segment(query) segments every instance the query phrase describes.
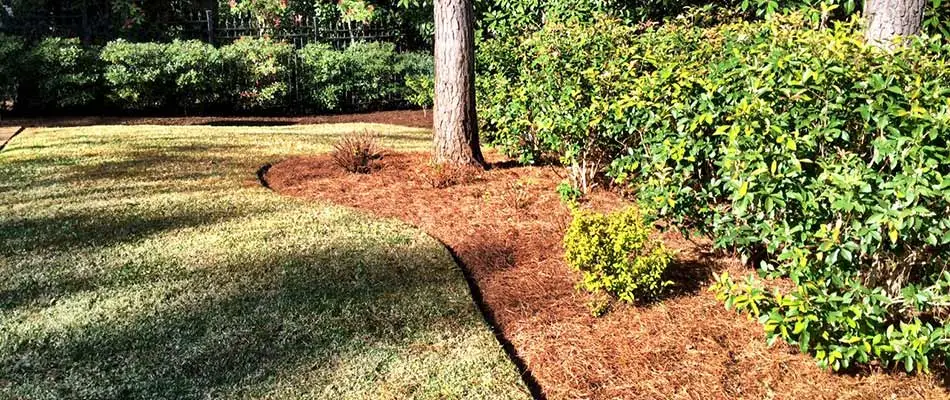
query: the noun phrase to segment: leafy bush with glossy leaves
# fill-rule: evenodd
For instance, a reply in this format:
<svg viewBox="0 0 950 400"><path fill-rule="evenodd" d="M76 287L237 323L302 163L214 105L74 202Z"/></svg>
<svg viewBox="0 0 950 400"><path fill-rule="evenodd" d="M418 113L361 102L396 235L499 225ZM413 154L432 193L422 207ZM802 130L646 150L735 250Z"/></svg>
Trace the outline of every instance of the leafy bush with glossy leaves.
<svg viewBox="0 0 950 400"><path fill-rule="evenodd" d="M874 361L887 365L900 363L910 370L927 368L934 359L945 359L948 352L946 270L950 256L950 116L950 48L939 38L918 38L890 54L865 45L856 22L841 23L816 31L807 15L795 14L758 21L738 21L705 28L675 23L640 31L606 18L590 24L551 24L522 43L514 54L535 65L514 74L499 73L509 104L489 100L483 126L507 126L485 136L519 153L549 152L571 159L562 142L591 146L609 162L605 171L617 182L630 187L644 205L683 229L711 235L717 247L736 250L768 276L789 278L798 288L790 292L765 291L756 280L739 284L724 276L715 287L724 301L761 319L771 340L782 339L813 353L821 365L837 369Z"/></svg>
<svg viewBox="0 0 950 400"><path fill-rule="evenodd" d="M603 214L585 211L575 211L572 222L564 237L565 256L569 265L574 269L582 272L584 276L583 284L586 289L595 292L602 291L629 302L648 300L658 297L670 283L663 279L664 272L672 259L673 253L665 248L661 242L651 238L652 226L645 221L638 208L633 207L609 214Z"/></svg>
<svg viewBox="0 0 950 400"><path fill-rule="evenodd" d="M231 44L221 47L220 52L225 68L225 73L235 77L229 84L228 92L232 97L232 101L241 108L250 109L265 109L277 107L286 104L289 91L288 80L289 66L294 50L292 45L274 41L269 38L260 38L244 37Z"/></svg>
<svg viewBox="0 0 950 400"><path fill-rule="evenodd" d="M405 98L409 103L422 108L431 108L434 104L434 76L416 75L414 76L407 76L405 79L406 93Z"/></svg>
<svg viewBox="0 0 950 400"><path fill-rule="evenodd" d="M28 99L29 107L44 108L67 108L88 106L98 99L100 91L100 66L95 49L82 45L78 39L48 38L41 41L31 48L22 67L22 79L30 84L32 92Z"/></svg>
<svg viewBox="0 0 950 400"><path fill-rule="evenodd" d="M626 82L618 79L619 70L626 65L618 60L632 59L638 47L636 29L605 19L592 24L567 23L563 24L551 23L542 30L532 34L518 45L500 41L489 41L481 59L484 63L495 66L494 70L488 68L479 86L482 127L487 140L526 163L539 162L547 156L558 157L571 171L570 177L574 187L586 192L596 184L596 174L601 171L611 156L621 150L623 143L629 136L625 127L603 123L605 102L616 97L617 92Z"/></svg>
<svg viewBox="0 0 950 400"><path fill-rule="evenodd" d="M342 103L346 89L345 76L347 68L343 54L327 44L310 44L298 51L297 55L300 62L301 72L304 77L303 84L304 95L309 103L323 110L330 110L337 109Z"/></svg>
<svg viewBox="0 0 950 400"><path fill-rule="evenodd" d="M396 53L394 44L389 43L367 42L357 42L341 52L325 44L311 44L301 49L298 53L304 85L303 89L308 103L325 110L335 110L351 105L361 105L365 107L379 106L402 100L408 101L419 96L417 84L420 80L431 79L433 73L432 56L424 53Z"/></svg>
<svg viewBox="0 0 950 400"><path fill-rule="evenodd" d="M223 74L224 67L223 58L220 51L210 44L195 40L184 41L176 40L166 45L167 63L164 70L173 80L174 94L173 99L178 106L186 109L220 103L226 96L223 90L230 77Z"/></svg>
<svg viewBox="0 0 950 400"><path fill-rule="evenodd" d="M132 43L120 39L107 44L100 53L100 57L105 65L104 78L109 102L122 108L131 109L141 109L158 108L164 106L171 94L172 84L171 78L165 73L166 57L166 49L163 44L155 43Z"/></svg>
<svg viewBox="0 0 950 400"><path fill-rule="evenodd" d="M396 76L397 57L394 44L381 42L358 42L349 46L343 51L344 65L346 66L344 78L346 93L354 104L381 104L399 95L402 81Z"/></svg>
<svg viewBox="0 0 950 400"><path fill-rule="evenodd" d="M199 41L174 41L170 43L133 43L122 40L116 40L106 45L99 55L105 65L104 76L110 102L120 107L135 110L164 108L174 106L186 108L213 103L219 98L223 83L222 64L220 54L213 46Z"/></svg>
<svg viewBox="0 0 950 400"><path fill-rule="evenodd" d="M413 105L424 108L428 108L433 105L434 93L434 63L432 55L420 52L410 52L397 55L396 76L399 81L395 83L400 97Z"/></svg>

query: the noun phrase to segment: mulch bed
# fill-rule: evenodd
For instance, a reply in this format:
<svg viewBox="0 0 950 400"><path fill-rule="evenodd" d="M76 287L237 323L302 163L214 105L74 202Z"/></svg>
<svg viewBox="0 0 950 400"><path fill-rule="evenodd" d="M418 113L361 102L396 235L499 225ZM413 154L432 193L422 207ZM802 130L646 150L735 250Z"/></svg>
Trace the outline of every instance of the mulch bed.
<svg viewBox="0 0 950 400"><path fill-rule="evenodd" d="M690 242L674 232L662 235L667 245L680 251L671 274L677 285L670 295L658 303L642 306L615 304L604 317L592 317L588 304L596 298L577 289L579 275L566 267L560 242L572 216L553 190L565 172L554 167L507 167L503 163L474 177L472 181L437 190L425 176L430 173L427 154L394 153L381 160L381 168L368 175L343 173L327 155L291 159L272 166L266 176L269 186L282 194L326 201L353 207L381 217L398 218L423 229L453 249L476 283L492 318L547 398L714 399L738 398L757 399L838 399L949 398L946 388L936 375L911 376L898 372L865 371L849 374L835 374L819 369L811 358L786 345L766 346L761 325L726 309L706 289L714 271L728 270L735 275L751 273L734 258L711 253L707 244ZM630 204L612 193L595 192L585 207L608 211ZM489 154L491 161L502 161L497 155Z"/></svg>
<svg viewBox="0 0 950 400"><path fill-rule="evenodd" d="M65 127L99 125L197 125L220 126L262 126L337 123L375 123L400 125L412 127L431 128L432 124L432 114L421 110L397 110L351 114L285 117L259 116L207 116L185 117L137 117L103 116L22 118L0 119L0 126L49 127Z"/></svg>

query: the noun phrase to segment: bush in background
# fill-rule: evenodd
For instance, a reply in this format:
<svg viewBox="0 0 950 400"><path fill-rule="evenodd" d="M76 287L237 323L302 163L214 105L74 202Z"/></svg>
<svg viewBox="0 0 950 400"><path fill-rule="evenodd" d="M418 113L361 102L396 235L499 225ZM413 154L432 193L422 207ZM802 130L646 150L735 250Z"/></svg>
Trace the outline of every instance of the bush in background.
<svg viewBox="0 0 950 400"><path fill-rule="evenodd" d="M333 110L341 107L359 105L363 107L380 106L404 100L424 107L425 100L418 91L426 92L424 79L432 80L433 68L432 56L424 53L396 53L394 45L390 43L370 42L357 42L341 52L325 44L311 44L301 49L298 53L304 85L304 92L307 102L325 110Z"/></svg>
<svg viewBox="0 0 950 400"><path fill-rule="evenodd" d="M394 44L387 43L357 43L344 50L336 50L325 44L312 44L296 52L291 45L264 38L243 38L219 49L209 44L194 40L165 43L136 43L120 40L111 41L99 52L83 46L75 39L48 39L27 51L27 57L16 56L23 41L5 36L0 38L0 51L5 55L0 63L0 69L5 69L0 87L11 99L18 82L24 82L17 107L22 110L73 109L92 104L104 98L110 105L129 111L226 109L264 111L293 106L331 111L359 108L373 108L412 103L423 105L431 102L432 56L422 53L396 53ZM292 78L297 80L300 103L290 101Z"/></svg>
<svg viewBox="0 0 950 400"><path fill-rule="evenodd" d="M397 87L401 88L399 97L408 101L409 103L422 108L429 108L433 106L434 94L434 68L433 57L426 53L414 52L399 54L396 66L396 71L397 79L402 78L402 85L396 82Z"/></svg>
<svg viewBox="0 0 950 400"><path fill-rule="evenodd" d="M125 109L134 110L160 108L166 106L174 88L172 78L166 74L167 55L165 45L158 43L131 43L124 40L117 40L107 44L101 51L100 56L105 65L104 78L109 102Z"/></svg>
<svg viewBox="0 0 950 400"><path fill-rule="evenodd" d="M422 75L410 75L405 78L405 87L406 91L405 98L412 105L425 109L434 107L434 77Z"/></svg>
<svg viewBox="0 0 950 400"><path fill-rule="evenodd" d="M343 54L327 44L309 44L297 52L301 68L301 73L305 78L303 87L305 100L323 110L335 110L341 105L346 89L345 77L347 68Z"/></svg>
<svg viewBox="0 0 950 400"><path fill-rule="evenodd" d="M345 92L351 97L349 101L354 104L379 104L390 100L400 94L401 81L397 80L396 74L397 60L395 47L392 43L376 42L358 42L346 48L343 52L343 56L345 68Z"/></svg>
<svg viewBox="0 0 950 400"><path fill-rule="evenodd" d="M574 269L583 273L583 284L586 289L595 292L602 291L628 302L656 299L670 283L663 279L664 272L672 259L672 252L666 249L661 242L651 238L652 228L645 220L637 208L633 207L609 214L575 210L573 220L564 237L565 256L568 264Z"/></svg>
<svg viewBox="0 0 950 400"><path fill-rule="evenodd" d="M188 109L217 102L222 96L224 77L220 52L211 45L198 41L174 41L170 43L134 43L119 40L108 43L99 55L105 65L104 77L108 91L107 96L111 103L128 110L159 109L173 107Z"/></svg>
<svg viewBox="0 0 950 400"><path fill-rule="evenodd" d="M231 44L219 48L226 75L234 77L235 81L229 83L227 92L233 96L230 100L240 108L247 109L271 109L287 104L289 63L294 51L293 46L285 43L275 42L268 38L256 38L244 37Z"/></svg>
<svg viewBox="0 0 950 400"><path fill-rule="evenodd" d="M220 51L210 44L195 40L181 41L177 40L166 45L167 62L165 70L167 74L173 78L173 86L175 90L175 95L173 99L178 106L187 110L196 107L203 107L219 103L227 96L224 92L225 84L231 77L224 73L224 65L222 56Z"/></svg>
<svg viewBox="0 0 950 400"><path fill-rule="evenodd" d="M4 111L6 102L15 100L19 78L20 64L24 47L24 41L18 37L2 34L0 34L0 111Z"/></svg>
<svg viewBox="0 0 950 400"><path fill-rule="evenodd" d="M93 104L98 98L100 91L100 82L101 70L95 49L83 46L78 39L46 38L30 49L21 67L22 84L27 86L29 108L39 108L43 109L54 108L81 108Z"/></svg>

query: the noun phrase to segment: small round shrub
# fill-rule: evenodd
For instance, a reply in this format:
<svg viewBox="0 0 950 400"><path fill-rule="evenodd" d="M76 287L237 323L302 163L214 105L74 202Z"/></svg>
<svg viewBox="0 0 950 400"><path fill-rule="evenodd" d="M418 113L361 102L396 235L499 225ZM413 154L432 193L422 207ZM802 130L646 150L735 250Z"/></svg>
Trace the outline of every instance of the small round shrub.
<svg viewBox="0 0 950 400"><path fill-rule="evenodd" d="M628 302L656 299L671 282L663 280L663 275L673 256L672 251L666 249L662 243L651 238L652 228L645 220L637 208L631 207L620 211L608 214L585 211L575 211L572 222L564 238L565 257L570 267L583 273L583 286L588 290L594 292L602 291Z"/></svg>

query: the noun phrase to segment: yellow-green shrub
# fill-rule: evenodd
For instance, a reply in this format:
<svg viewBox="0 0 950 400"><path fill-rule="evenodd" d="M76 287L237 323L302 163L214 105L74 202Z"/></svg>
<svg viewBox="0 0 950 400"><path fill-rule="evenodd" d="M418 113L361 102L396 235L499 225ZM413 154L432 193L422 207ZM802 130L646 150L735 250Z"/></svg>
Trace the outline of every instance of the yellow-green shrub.
<svg viewBox="0 0 950 400"><path fill-rule="evenodd" d="M672 252L664 247L662 243L651 238L652 228L644 219L639 210L633 207L613 213L607 214L584 211L576 211L572 222L564 238L565 256L568 263L573 269L583 272L584 278L583 284L586 289L594 292L602 291L629 302L654 299L670 284L663 279L663 274L672 258Z"/></svg>

